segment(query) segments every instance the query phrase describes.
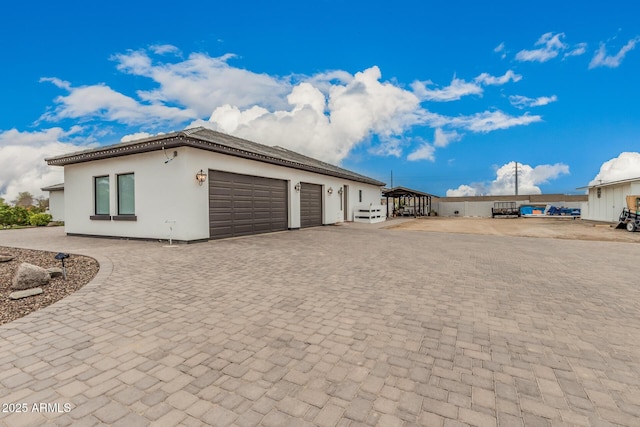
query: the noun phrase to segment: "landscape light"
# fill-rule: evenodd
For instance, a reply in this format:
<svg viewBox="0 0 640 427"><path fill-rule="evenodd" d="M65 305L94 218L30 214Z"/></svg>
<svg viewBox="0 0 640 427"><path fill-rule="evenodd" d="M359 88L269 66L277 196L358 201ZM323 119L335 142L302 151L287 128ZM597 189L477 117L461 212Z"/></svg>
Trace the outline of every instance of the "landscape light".
<svg viewBox="0 0 640 427"><path fill-rule="evenodd" d="M59 253L55 255L55 259L60 260L62 264L62 268L63 276L65 280L67 279L65 263L63 261L71 256L67 253Z"/></svg>

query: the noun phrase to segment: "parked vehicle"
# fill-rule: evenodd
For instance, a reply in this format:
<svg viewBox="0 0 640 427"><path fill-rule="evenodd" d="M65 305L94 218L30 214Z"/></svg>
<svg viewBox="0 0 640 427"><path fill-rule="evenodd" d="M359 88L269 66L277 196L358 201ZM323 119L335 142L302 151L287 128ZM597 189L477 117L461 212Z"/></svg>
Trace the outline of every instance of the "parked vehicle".
<svg viewBox="0 0 640 427"><path fill-rule="evenodd" d="M619 218L619 222L616 228L626 228L630 232L634 232L640 229L640 214L636 211L629 210L628 208L624 208Z"/></svg>
<svg viewBox="0 0 640 427"><path fill-rule="evenodd" d="M520 210L516 206L516 202L494 202L494 206L492 209L492 218L495 218L497 216L513 216L520 217Z"/></svg>
<svg viewBox="0 0 640 427"><path fill-rule="evenodd" d="M619 222L616 228L626 228L630 232L634 232L640 229L640 196L631 195L626 198L627 203L627 207L624 208L619 218Z"/></svg>

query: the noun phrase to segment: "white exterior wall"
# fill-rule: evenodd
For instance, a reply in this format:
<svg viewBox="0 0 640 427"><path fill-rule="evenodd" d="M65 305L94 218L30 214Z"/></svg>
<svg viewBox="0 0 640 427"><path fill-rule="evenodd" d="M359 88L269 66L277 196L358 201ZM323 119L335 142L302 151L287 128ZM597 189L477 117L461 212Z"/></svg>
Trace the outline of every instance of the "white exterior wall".
<svg viewBox="0 0 640 427"><path fill-rule="evenodd" d="M436 210L439 216L443 216L447 217L452 216L456 216L454 212L458 210L458 216L464 216L464 212L465 202L445 202L439 201Z"/></svg>
<svg viewBox="0 0 640 427"><path fill-rule="evenodd" d="M194 240L202 237L191 224L199 220L198 214L207 208L206 186L199 187L194 175L198 170L191 168L185 148L177 148L178 156L167 164L163 163L166 159L162 151L125 156L69 165L65 166L65 229L66 233L123 237L168 239L171 225L173 227L172 238L178 240ZM117 175L134 172L135 188L135 213L138 221L91 220L89 216L94 215L94 177L106 175L110 176L110 215L117 215ZM177 222L168 225L167 220Z"/></svg>
<svg viewBox="0 0 640 427"><path fill-rule="evenodd" d="M640 195L640 180L633 182L629 182L613 185L598 187L594 187L589 188L588 201L589 205L588 216L583 216L583 218L591 220L613 222L617 222L622 211L626 206L626 195ZM596 195L599 188L601 192L600 197Z"/></svg>
<svg viewBox="0 0 640 427"><path fill-rule="evenodd" d="M457 211L459 212L457 216L472 217L492 217L492 209L494 206L494 201L479 201L475 202L471 201L449 202L440 200L438 208L438 215L443 216L456 216L454 212ZM518 202L518 207L522 202Z"/></svg>
<svg viewBox="0 0 640 427"><path fill-rule="evenodd" d="M288 214L289 228L295 229L300 227L300 193L294 189L296 183L303 182L323 185L323 224L332 224L344 221L346 207L349 220L353 219L353 207L360 204L379 203L381 191L377 186L206 151L189 147L181 147L169 152L178 151L178 156L165 165L165 155L160 151L137 154L65 166L65 227L67 233L139 238L169 239L169 226L173 227L172 236L173 240L191 241L209 238L209 221L208 180L200 187L194 177L200 169L208 173L209 169L285 180L289 182L289 210ZM110 175L110 208L112 217L117 215L117 174L135 173L135 211L138 221L91 220L90 216L94 214L94 200L93 177L105 175ZM339 189L348 184L348 202L341 207ZM358 200L362 189L362 203ZM327 192L329 188L333 189L332 195Z"/></svg>
<svg viewBox="0 0 640 427"><path fill-rule="evenodd" d="M64 190L49 191L49 214L52 215L52 221L64 221Z"/></svg>

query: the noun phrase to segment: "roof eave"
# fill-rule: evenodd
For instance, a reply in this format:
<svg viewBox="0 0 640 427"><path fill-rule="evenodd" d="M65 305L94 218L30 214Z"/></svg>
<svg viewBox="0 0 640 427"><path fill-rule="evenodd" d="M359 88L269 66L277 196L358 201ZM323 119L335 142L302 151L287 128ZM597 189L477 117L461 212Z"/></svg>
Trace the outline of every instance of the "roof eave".
<svg viewBox="0 0 640 427"><path fill-rule="evenodd" d="M362 177L353 176L312 166L234 148L213 142L193 137L183 131L171 134L164 135L160 138L156 137L144 139L128 144L119 144L101 149L96 149L77 152L62 156L44 159L50 166L62 166L110 158L143 153L159 150L163 148L168 149L186 146L238 157L292 168L350 180L378 186L384 186L382 182L362 176Z"/></svg>
<svg viewBox="0 0 640 427"><path fill-rule="evenodd" d="M614 181L604 182L597 184L589 185L576 188L578 190L588 189L593 188L609 186L619 184L627 183L636 181L640 181L640 177L635 177L637 178L631 178L620 180Z"/></svg>

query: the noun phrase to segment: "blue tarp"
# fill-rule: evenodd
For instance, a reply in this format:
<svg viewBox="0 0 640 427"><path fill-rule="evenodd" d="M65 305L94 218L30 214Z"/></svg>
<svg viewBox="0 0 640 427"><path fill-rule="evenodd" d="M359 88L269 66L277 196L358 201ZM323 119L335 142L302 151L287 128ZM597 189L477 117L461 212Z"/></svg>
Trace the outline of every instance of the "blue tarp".
<svg viewBox="0 0 640 427"><path fill-rule="evenodd" d="M557 215L572 216L580 216L581 212L580 208L575 208L559 207L551 206L547 209L541 206L521 205L520 208L520 215L534 215L534 211L539 211L544 212L548 215L552 215L557 216Z"/></svg>

